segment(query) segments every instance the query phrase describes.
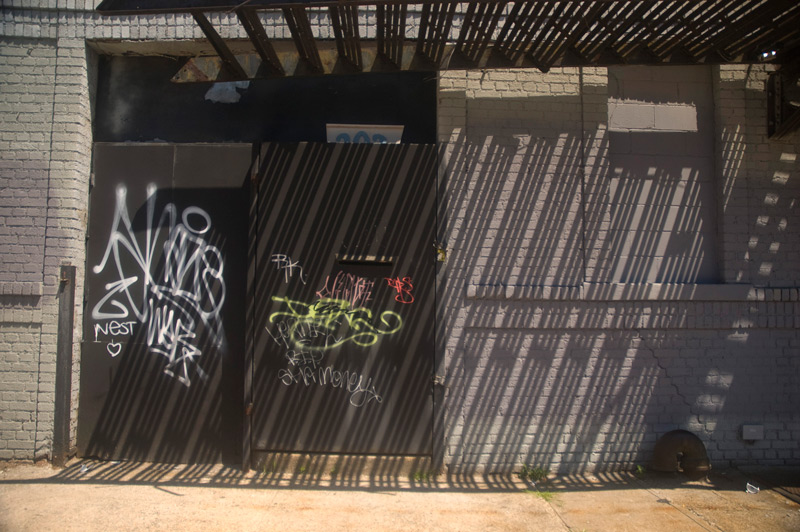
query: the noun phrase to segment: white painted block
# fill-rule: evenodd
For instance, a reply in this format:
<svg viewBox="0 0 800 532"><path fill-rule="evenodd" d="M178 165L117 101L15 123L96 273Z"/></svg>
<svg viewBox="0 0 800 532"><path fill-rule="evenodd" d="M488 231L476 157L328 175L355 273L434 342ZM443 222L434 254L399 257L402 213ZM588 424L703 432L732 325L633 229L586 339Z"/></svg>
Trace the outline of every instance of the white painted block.
<svg viewBox="0 0 800 532"><path fill-rule="evenodd" d="M742 425L742 439L748 441L756 441L764 439L764 425Z"/></svg>

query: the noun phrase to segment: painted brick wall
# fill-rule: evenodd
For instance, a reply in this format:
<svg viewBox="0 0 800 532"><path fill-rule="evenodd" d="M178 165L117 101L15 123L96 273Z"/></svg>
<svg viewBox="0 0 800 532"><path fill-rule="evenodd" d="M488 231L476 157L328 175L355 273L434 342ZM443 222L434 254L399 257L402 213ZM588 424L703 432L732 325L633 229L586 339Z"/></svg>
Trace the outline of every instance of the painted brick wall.
<svg viewBox="0 0 800 532"><path fill-rule="evenodd" d="M39 352L42 324L42 274L46 225L47 191L49 173L51 129L49 118L53 110L53 102L56 48L54 42L3 38L0 42L0 184L2 191L0 198L0 244L3 250L0 271L0 458L33 458L39 423L48 424L48 415L38 416L39 393L52 394L52 385L46 381L40 385L38 377L41 366Z"/></svg>
<svg viewBox="0 0 800 532"><path fill-rule="evenodd" d="M4 193L0 202L0 216L4 222L0 231L3 246L0 297L0 454L3 458L28 459L50 456L53 427L56 335L58 314L59 270L62 264L78 265L72 399L72 436L74 440L77 403L80 327L87 196L91 162L91 107L89 95L91 55L72 21L84 16L74 2L58 3L68 11L57 11L40 2L17 2L0 14L0 143L0 177Z"/></svg>
<svg viewBox="0 0 800 532"><path fill-rule="evenodd" d="M724 279L729 282L751 283L758 286L797 286L800 281L800 242L797 238L796 228L800 222L800 166L797 134L778 140L767 140L765 84L769 66L753 65L747 68L723 66L715 68L715 91L718 96L715 117L718 151L717 156L720 193L723 203L719 214L726 229L722 236L721 249L724 256Z"/></svg>
<svg viewBox="0 0 800 532"><path fill-rule="evenodd" d="M437 373L445 378L444 463L465 470L507 470L527 464L563 471L599 470L647 464L658 436L681 427L701 436L714 463L800 464L800 416L794 411L799 395L800 321L795 254L799 242L796 203L798 137L777 144L765 138L764 68L737 66L696 69L663 79L664 70L632 69L610 77L605 69L561 69L546 74L519 71L451 72L441 74L439 119L442 226L438 238L448 246L448 261L440 275L441 322L439 343L444 353ZM621 198L633 194L643 215L673 205L661 198L697 186L702 181L702 200L683 207L688 229L705 240L682 260L698 259L703 265L667 280L647 275L625 279L617 275L625 259L615 248ZM646 260L623 266L642 269L667 254L672 236L654 215L639 238L655 244ZM618 121L609 126L609 106L627 98L635 109L628 130L642 130L638 138L611 138L622 129ZM657 137L679 143L680 168L664 168L663 148L649 139ZM743 442L739 431L744 423L765 425L764 441ZM662 173L667 179L651 186L671 186L666 193L643 195L640 188ZM693 108L699 131L709 139L687 147ZM734 284L695 284L699 270L720 278ZM617 85L619 75L636 88L634 99ZM641 166L621 185L619 167ZM658 107L671 107L667 122L657 120ZM720 88L736 81L739 92L732 96ZM707 189L728 191L716 200ZM636 112L650 113L643 126Z"/></svg>
<svg viewBox="0 0 800 532"><path fill-rule="evenodd" d="M608 229L592 248L609 277L594 277L596 281L636 283L713 283L718 281L718 263L716 255L716 192L714 184L714 130L711 73L708 68L667 66L657 69L642 67L617 67L609 69L608 136L610 173L607 189Z"/></svg>

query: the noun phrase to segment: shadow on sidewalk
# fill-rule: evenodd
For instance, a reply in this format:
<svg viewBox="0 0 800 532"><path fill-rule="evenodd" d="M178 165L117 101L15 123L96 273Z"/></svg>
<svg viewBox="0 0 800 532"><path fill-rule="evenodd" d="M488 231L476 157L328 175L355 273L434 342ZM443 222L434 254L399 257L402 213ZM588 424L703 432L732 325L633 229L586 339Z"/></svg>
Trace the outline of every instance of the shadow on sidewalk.
<svg viewBox="0 0 800 532"><path fill-rule="evenodd" d="M435 474L424 469L414 470L392 460L376 460L368 464L358 457L350 457L346 460L315 462L312 458L263 464L260 470L244 471L240 468L219 464L168 464L93 460L89 459L73 460L63 470L52 470L54 474L42 477L14 478L0 477L0 484L63 484L80 483L100 485L143 485L192 487L293 489L355 491L391 490L414 491L490 492L547 491L555 494L623 490L657 491L674 489L725 492L746 492L748 483L761 489L771 489L797 502L800 491L800 468L763 469L740 471L736 469L714 470L704 479L691 480L679 473L659 473L642 470L638 473L624 471L577 475L550 475L548 479L536 483L522 479L518 473L495 474L451 473Z"/></svg>

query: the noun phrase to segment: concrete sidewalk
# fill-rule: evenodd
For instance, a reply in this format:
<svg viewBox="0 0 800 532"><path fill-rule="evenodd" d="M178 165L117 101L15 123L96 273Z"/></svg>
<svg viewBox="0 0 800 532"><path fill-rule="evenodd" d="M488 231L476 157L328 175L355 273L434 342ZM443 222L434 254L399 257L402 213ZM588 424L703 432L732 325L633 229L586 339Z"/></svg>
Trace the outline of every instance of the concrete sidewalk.
<svg viewBox="0 0 800 532"><path fill-rule="evenodd" d="M358 475L335 471L322 475L297 470L292 473L243 472L232 468L205 465L183 466L119 462L75 461L64 469L54 469L47 465L0 463L0 531L91 530L222 530L343 531L348 530L535 531L795 531L800 530L800 506L737 470L715 471L703 481L688 481L680 475L618 473L592 476L559 476L533 486L515 476L399 475ZM747 482L762 488L758 493L746 493Z"/></svg>

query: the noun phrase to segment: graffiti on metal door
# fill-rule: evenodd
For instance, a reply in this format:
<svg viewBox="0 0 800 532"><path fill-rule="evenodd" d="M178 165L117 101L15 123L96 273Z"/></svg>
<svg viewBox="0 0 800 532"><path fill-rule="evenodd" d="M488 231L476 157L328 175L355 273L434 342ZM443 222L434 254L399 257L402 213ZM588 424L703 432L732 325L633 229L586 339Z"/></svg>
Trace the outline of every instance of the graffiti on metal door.
<svg viewBox="0 0 800 532"><path fill-rule="evenodd" d="M110 233L101 262L93 266L92 273L112 272L114 280L105 284L103 293L91 310L95 342L107 342L107 353L114 358L120 354L124 338L132 335L136 327L143 327L148 351L164 358L163 372L188 387L195 377L205 381L208 377L201 367L202 352L196 341L201 323L210 333L214 347L222 351L225 347L221 311L226 295L223 258L219 249L207 241L205 236L212 227L212 220L206 211L194 205L180 211L172 202L156 212L158 192L154 186L147 187L146 224L143 240L135 234L127 204L127 187L120 185L117 189L115 210Z"/></svg>
<svg viewBox="0 0 800 532"><path fill-rule="evenodd" d="M317 291L317 296L321 298L339 299L347 301L353 307L357 307L365 305L372 299L372 292L374 285L374 281L356 275L339 272L334 276L326 276L324 286L321 290Z"/></svg>
<svg viewBox="0 0 800 532"><path fill-rule="evenodd" d="M430 248L434 239L436 199L435 188L436 146L373 144L290 144L266 143L261 148L251 211L254 215L250 247L255 250L250 263L253 299L252 430L253 448L262 451L430 454L433 407L431 388L435 326L435 267Z"/></svg>
<svg viewBox="0 0 800 532"><path fill-rule="evenodd" d="M403 320L399 313L389 310L375 310L366 306L373 302L372 291L375 284L374 280L340 271L325 277L324 286L316 291L317 299L305 302L279 296L272 296L272 302L276 310L269 315L269 323L264 327L271 338L281 349L285 349L286 368L279 370L277 379L284 385L325 386L344 389L349 393L349 402L352 406L361 407L371 402L382 403L382 398L373 384L373 380L354 371L338 369L325 363L325 354L347 344L359 348L374 347L382 337L396 334L403 328ZM298 281L306 283L299 262L293 262L286 254L274 253L272 259L284 273L287 284L295 278L292 269L299 268ZM413 302L411 279L406 278L388 279L388 285L396 290L395 300L405 303Z"/></svg>

